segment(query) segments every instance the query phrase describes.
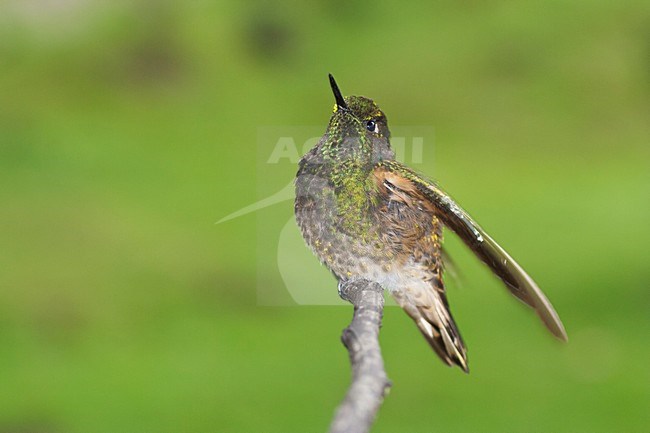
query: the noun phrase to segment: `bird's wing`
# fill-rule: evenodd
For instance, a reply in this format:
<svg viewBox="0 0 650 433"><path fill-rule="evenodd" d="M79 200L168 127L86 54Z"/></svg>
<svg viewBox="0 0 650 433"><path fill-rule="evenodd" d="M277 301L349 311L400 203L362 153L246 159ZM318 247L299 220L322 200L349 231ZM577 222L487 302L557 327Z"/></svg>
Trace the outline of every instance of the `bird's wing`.
<svg viewBox="0 0 650 433"><path fill-rule="evenodd" d="M558 338L566 341L567 337L564 327L558 315L549 301L529 275L476 223L471 218L453 199L433 183L399 162L390 160L380 162L375 169L375 173L381 173L381 178L392 185L420 202L424 206L429 207L442 222L446 226L456 233L471 250L502 280L513 295L534 309L549 330Z"/></svg>

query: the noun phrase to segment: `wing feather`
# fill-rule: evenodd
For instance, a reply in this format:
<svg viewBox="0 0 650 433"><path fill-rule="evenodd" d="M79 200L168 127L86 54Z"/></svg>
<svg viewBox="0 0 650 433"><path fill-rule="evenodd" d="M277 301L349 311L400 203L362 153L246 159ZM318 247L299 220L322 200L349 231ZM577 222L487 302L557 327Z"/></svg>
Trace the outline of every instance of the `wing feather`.
<svg viewBox="0 0 650 433"><path fill-rule="evenodd" d="M433 183L399 162L390 160L379 163L377 170L386 170L382 174L385 180L412 197L417 197L426 206L430 206L435 213L446 226L456 233L471 250L502 280L513 295L534 309L540 318L553 335L562 340L567 341L567 336L563 324L550 302L532 279L510 255L502 248L447 194Z"/></svg>

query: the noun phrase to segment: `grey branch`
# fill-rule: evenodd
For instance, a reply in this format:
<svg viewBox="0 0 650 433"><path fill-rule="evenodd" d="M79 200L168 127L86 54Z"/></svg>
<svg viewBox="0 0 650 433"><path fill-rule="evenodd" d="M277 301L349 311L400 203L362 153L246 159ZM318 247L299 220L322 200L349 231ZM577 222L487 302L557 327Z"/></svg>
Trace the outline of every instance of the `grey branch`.
<svg viewBox="0 0 650 433"><path fill-rule="evenodd" d="M381 325L384 304L383 289L376 283L365 280L355 280L340 283L339 288L340 297L354 305L354 315L351 323L342 333L342 341L349 353L352 370L352 381L345 398L337 410L330 428L330 433L357 433L368 432L374 420L385 395L391 385L385 371L378 338Z"/></svg>

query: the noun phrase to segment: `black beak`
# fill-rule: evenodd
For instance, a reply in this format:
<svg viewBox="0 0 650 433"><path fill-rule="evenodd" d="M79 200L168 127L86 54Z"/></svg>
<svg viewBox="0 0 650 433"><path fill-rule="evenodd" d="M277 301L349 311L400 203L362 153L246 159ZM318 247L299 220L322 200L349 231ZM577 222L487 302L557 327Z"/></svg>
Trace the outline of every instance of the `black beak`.
<svg viewBox="0 0 650 433"><path fill-rule="evenodd" d="M336 102L337 106L342 109L347 110L348 108L334 78L331 74L328 74L330 83Z"/></svg>

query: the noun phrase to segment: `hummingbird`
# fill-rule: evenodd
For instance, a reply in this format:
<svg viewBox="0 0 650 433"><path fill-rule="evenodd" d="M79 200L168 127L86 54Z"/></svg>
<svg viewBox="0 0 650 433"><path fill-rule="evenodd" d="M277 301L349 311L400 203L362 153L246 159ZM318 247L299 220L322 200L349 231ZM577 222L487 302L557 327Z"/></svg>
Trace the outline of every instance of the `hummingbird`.
<svg viewBox="0 0 650 433"><path fill-rule="evenodd" d="M451 313L443 279L443 226L451 230L501 279L511 294L533 309L551 333L560 340L567 341L567 336L563 324L550 302L534 281L514 259L502 248L436 183L396 160L390 144L390 133L386 115L373 100L362 96L343 97L331 73L329 79L335 102L328 126L323 136L311 150L301 158L295 182L296 195L294 208L297 223L308 246L341 283L349 280L364 279L377 282L413 320L428 343L443 362L469 372L466 346Z"/></svg>

